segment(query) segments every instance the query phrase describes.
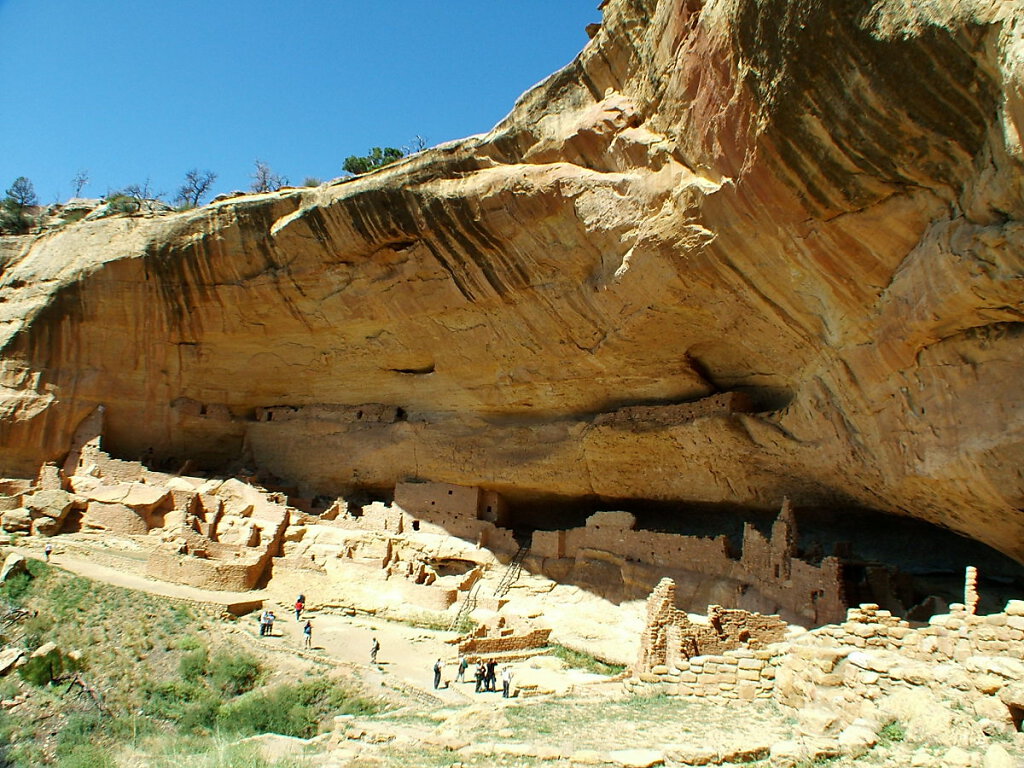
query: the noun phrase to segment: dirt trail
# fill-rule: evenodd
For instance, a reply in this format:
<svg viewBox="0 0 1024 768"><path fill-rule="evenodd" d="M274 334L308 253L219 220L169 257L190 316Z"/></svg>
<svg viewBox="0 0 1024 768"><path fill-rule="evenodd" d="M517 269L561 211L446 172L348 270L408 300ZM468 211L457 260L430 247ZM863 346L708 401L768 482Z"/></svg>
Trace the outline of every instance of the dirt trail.
<svg viewBox="0 0 1024 768"><path fill-rule="evenodd" d="M234 592L207 590L189 586L154 580L130 570L103 565L90 561L78 555L65 552L56 552L51 555L51 564L84 577L116 586L145 592L154 595L216 605L224 605L230 603L265 600L267 596L264 591ZM46 559L39 549L16 546L6 548L28 557L40 560Z"/></svg>
<svg viewBox="0 0 1024 768"><path fill-rule="evenodd" d="M56 552L51 555L51 564L86 578L159 596L218 606L239 602L261 600L276 616L272 637L259 638L258 611L241 618L242 629L251 635L254 642L266 648L328 661L349 667L369 683L405 690L412 688L411 695L430 705L464 705L478 699L500 696L500 692L474 694L471 673L467 673L468 684L455 683L457 651L444 641L455 635L422 629L400 623L365 617L352 617L320 611L312 604L297 623L293 607L274 600L266 590L241 593L210 590L154 580L125 568L117 568L92 562L78 553ZM433 663L440 657L445 665L442 677L449 685L433 690ZM313 625L312 650L304 652L303 625L308 618ZM42 548L8 547L25 557L43 560ZM376 667L369 664L371 641L375 635L381 646Z"/></svg>
<svg viewBox="0 0 1024 768"><path fill-rule="evenodd" d="M457 651L444 640L454 637L453 633L431 631L396 622L366 617L351 617L317 610L315 604L296 622L294 610L269 600L267 604L276 615L272 638L259 638L256 616L246 617L247 630L264 643L290 650L303 649L302 628L308 618L313 628L311 658L324 657L357 670L361 678L372 684L376 682L382 685L397 682L399 688L409 686L426 695L419 698L426 703L448 705L464 705L478 698L500 696L500 692L475 695L471 675L467 674L468 683L455 683ZM444 665L441 688L433 690L433 664L439 657ZM380 644L376 665L370 665L370 647L375 636Z"/></svg>

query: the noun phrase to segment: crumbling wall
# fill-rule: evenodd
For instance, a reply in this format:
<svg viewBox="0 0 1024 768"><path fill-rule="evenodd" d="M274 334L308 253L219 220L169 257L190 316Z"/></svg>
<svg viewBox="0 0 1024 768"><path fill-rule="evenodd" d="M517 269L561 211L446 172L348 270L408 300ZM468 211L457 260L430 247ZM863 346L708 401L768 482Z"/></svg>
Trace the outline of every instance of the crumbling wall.
<svg viewBox="0 0 1024 768"><path fill-rule="evenodd" d="M647 406L630 406L597 416L592 423L596 426L607 426L630 429L636 431L686 424L701 418L716 416L726 416L736 413L748 413L753 411L753 406L749 396L740 392L725 392L690 402L667 405Z"/></svg>
<svg viewBox="0 0 1024 768"><path fill-rule="evenodd" d="M786 707L801 708L809 705L832 707L840 727L863 715L865 703L876 709L886 697L920 689L931 689L942 698L954 691L967 702L988 732L1008 734L1020 728L1013 715L1024 705L1024 601L1010 601L1003 612L977 617L958 604L950 614L933 616L927 626L915 628L872 603L848 610L847 620L837 625L828 625L758 649L740 648L716 654L679 658L671 653L673 624L666 624L674 615L667 602L672 591L660 584L649 602L648 622L641 639L641 656L625 686L633 693L656 691L673 695L735 699L774 698Z"/></svg>
<svg viewBox="0 0 1024 768"><path fill-rule="evenodd" d="M460 653L467 656L476 655L512 653L521 652L547 646L552 629L539 627L520 621L513 621L504 616L499 616L494 619L478 626L471 632L452 641L457 646Z"/></svg>
<svg viewBox="0 0 1024 768"><path fill-rule="evenodd" d="M646 623L642 634L638 659L634 669L637 674L650 672L656 667L676 666L698 656L719 655L742 648L761 649L784 638L787 626L778 616L767 616L738 609L709 606L706 624L691 620L686 612L675 608L676 587L672 579L661 580L648 598Z"/></svg>
<svg viewBox="0 0 1024 768"><path fill-rule="evenodd" d="M360 405L318 404L300 405L281 405L256 407L254 417L256 422L277 423L296 420L321 421L349 424L365 423L372 424L392 424L404 418L404 411L401 407L373 403Z"/></svg>
<svg viewBox="0 0 1024 768"><path fill-rule="evenodd" d="M228 591L247 591L255 588L271 556L267 553L235 562L228 562L173 553L165 550L159 550L150 554L146 564L146 575L152 578L211 590Z"/></svg>
<svg viewBox="0 0 1024 768"><path fill-rule="evenodd" d="M321 517L312 517L310 521L320 525L329 525L350 530L360 530L386 532L396 534L402 533L404 529L403 514L401 509L377 501L363 506L357 511L351 510L345 502L339 499L333 503Z"/></svg>
<svg viewBox="0 0 1024 768"><path fill-rule="evenodd" d="M553 578L564 578L571 573L589 579L613 578L619 586L627 584L627 576L643 576L630 563L643 563L655 578L666 573L686 572L733 582L739 587L746 585L788 614L816 625L842 619L846 609L841 562L835 558L825 558L817 565L798 559L796 549L796 527L792 507L786 499L768 539L749 523L744 527L742 551L737 559L730 550L727 536L699 537L635 529L635 519L627 512L601 512L591 516L584 527L560 531L539 531L534 533L532 553L541 569ZM641 589L650 589L654 579L641 583Z"/></svg>
<svg viewBox="0 0 1024 768"><path fill-rule="evenodd" d="M220 403L205 403L186 397L180 397L171 402L171 410L180 417L203 419L214 421L229 422L236 418L227 404Z"/></svg>

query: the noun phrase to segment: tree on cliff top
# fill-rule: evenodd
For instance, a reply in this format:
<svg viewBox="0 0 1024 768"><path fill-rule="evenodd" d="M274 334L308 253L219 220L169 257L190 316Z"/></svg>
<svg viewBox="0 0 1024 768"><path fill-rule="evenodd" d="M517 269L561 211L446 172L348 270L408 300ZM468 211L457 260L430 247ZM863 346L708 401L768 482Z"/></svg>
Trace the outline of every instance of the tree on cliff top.
<svg viewBox="0 0 1024 768"><path fill-rule="evenodd" d="M0 231L15 234L22 234L27 232L32 223L27 211L29 207L37 205L38 201L32 182L26 177L20 175L5 192L6 197L0 202Z"/></svg>
<svg viewBox="0 0 1024 768"><path fill-rule="evenodd" d="M344 162L343 167L345 171L354 174L362 174L390 164L404 157L406 153L401 149L393 147L373 147L367 156L349 156Z"/></svg>
<svg viewBox="0 0 1024 768"><path fill-rule="evenodd" d="M185 180L179 189L177 195L177 200L184 208L196 208L205 196L216 179L218 175L211 171L200 171L195 167L186 173Z"/></svg>
<svg viewBox="0 0 1024 768"><path fill-rule="evenodd" d="M251 177L254 180L250 186L251 191L258 193L273 192L288 184L288 179L273 172L269 165L258 159L255 162L255 170Z"/></svg>
<svg viewBox="0 0 1024 768"><path fill-rule="evenodd" d="M20 176L13 182L11 186L5 193L8 199L12 200L19 208L23 209L29 206L34 206L38 204L38 200L32 182L26 177Z"/></svg>

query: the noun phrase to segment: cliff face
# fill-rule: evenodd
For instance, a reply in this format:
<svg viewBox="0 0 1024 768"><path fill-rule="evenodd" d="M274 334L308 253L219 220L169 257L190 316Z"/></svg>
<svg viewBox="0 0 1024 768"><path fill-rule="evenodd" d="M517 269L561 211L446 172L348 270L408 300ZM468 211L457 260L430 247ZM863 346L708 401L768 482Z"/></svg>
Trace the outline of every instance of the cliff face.
<svg viewBox="0 0 1024 768"><path fill-rule="evenodd" d="M551 496L717 501L774 507L785 493L797 504L853 504L919 517L960 531L1024 560L1024 403L1018 381L1024 373L1024 150L1024 13L1016 2L881 2L611 0L598 35L572 64L529 92L491 133L431 149L376 173L311 189L232 198L188 213L87 220L34 238L0 238L0 474L33 474L39 462L65 454L75 426L99 404L106 405L106 449L118 456L224 464L243 459L315 492L391 488L399 478L420 477L500 489L514 501ZM680 417L679 403L733 390L747 394L753 406ZM607 414L633 405L647 406L636 419Z"/></svg>

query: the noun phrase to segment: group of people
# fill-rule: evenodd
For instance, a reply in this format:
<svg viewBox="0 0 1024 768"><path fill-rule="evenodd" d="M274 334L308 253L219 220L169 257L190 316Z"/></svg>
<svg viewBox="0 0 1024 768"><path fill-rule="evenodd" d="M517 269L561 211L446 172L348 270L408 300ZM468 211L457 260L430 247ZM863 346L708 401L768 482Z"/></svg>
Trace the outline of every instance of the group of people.
<svg viewBox="0 0 1024 768"><path fill-rule="evenodd" d="M497 690L497 663L493 660L479 659L474 674L476 692ZM260 636L272 636L275 617L273 611L265 610L260 614L259 622ZM506 665L501 672L503 698L509 698L512 684L513 673L510 665ZM433 667L433 684L435 689L441 688L444 663L438 658ZM466 682L465 675L470 662L464 655L459 655L456 682ZM370 648L370 665L377 665L377 657L381 647L377 637L372 636ZM294 606L296 622L301 621L305 605L305 595L299 594ZM312 624L308 618L303 626L304 647L310 648L312 640Z"/></svg>
<svg viewBox="0 0 1024 768"><path fill-rule="evenodd" d="M259 632L260 636L273 636L273 625L276 619L274 612L270 610L265 610L261 612L259 619ZM308 618L303 628L304 644L304 648L311 648L312 636L312 626L311 622ZM302 615L305 608L305 598L301 593L294 604L296 621L301 621Z"/></svg>
<svg viewBox="0 0 1024 768"><path fill-rule="evenodd" d="M475 692L488 691L496 691L497 676L496 672L497 662L493 660L487 660L479 659L474 670ZM509 698L511 689L513 676L511 665L504 665L501 675L503 698ZM465 656L459 655L456 682L465 682L465 675L470 662ZM438 659L434 667L434 688L439 687L440 680L441 660Z"/></svg>
<svg viewBox="0 0 1024 768"><path fill-rule="evenodd" d="M274 612L269 610L265 610L261 612L259 619L259 624L260 636L273 636L273 625L276 618Z"/></svg>

